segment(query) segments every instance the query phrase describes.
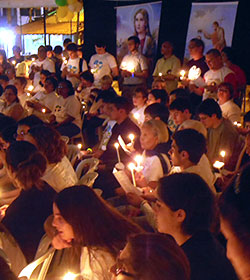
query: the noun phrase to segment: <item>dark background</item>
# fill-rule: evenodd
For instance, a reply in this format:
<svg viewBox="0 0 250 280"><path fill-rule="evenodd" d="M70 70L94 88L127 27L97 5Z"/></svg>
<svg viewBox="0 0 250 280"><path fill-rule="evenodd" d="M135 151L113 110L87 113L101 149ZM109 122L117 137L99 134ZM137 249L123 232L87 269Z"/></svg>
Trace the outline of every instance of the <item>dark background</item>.
<svg viewBox="0 0 250 280"><path fill-rule="evenodd" d="M107 51L116 56L116 12L115 7L128 5L139 4L150 2L158 2L156 1L125 1L103 0L84 0L85 21L84 40L84 55L86 60L89 61L90 56L94 53L94 43L97 38L104 38L107 44ZM174 43L175 49L175 53L182 61L184 53L186 38L192 2L200 3L205 2L230 2L228 1L211 1L207 0L203 1L179 0L163 0L160 23L159 40L157 55L156 59L160 58L160 46L163 41L168 40ZM250 80L250 0L239 0L238 8L233 36L232 46L236 51L236 62L245 72L247 76L248 84Z"/></svg>

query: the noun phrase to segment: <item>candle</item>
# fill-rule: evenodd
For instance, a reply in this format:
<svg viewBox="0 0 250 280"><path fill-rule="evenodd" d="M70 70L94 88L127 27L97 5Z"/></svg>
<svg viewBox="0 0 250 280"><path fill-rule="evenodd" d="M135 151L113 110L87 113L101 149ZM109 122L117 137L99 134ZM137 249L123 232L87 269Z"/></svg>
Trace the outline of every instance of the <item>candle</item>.
<svg viewBox="0 0 250 280"><path fill-rule="evenodd" d="M180 79L183 80L185 76L185 72L186 74L185 70L181 70L180 73Z"/></svg>
<svg viewBox="0 0 250 280"><path fill-rule="evenodd" d="M224 160L226 153L223 149L220 153L221 156Z"/></svg>
<svg viewBox="0 0 250 280"><path fill-rule="evenodd" d="M28 91L33 91L34 87L35 86L31 85L28 87Z"/></svg>
<svg viewBox="0 0 250 280"><path fill-rule="evenodd" d="M129 168L131 172L133 185L136 186L135 175L134 176L134 171L136 168L135 164L133 163L129 163L128 168Z"/></svg>
<svg viewBox="0 0 250 280"><path fill-rule="evenodd" d="M42 108L42 113L46 114L44 113L46 113L46 109L44 108Z"/></svg>
<svg viewBox="0 0 250 280"><path fill-rule="evenodd" d="M114 145L114 146L116 149L117 153L118 163L122 162L121 161L119 151L119 143L116 142Z"/></svg>
<svg viewBox="0 0 250 280"><path fill-rule="evenodd" d="M78 275L70 272L68 272L68 274L67 272L63 278L63 280L74 280L77 276Z"/></svg>
<svg viewBox="0 0 250 280"><path fill-rule="evenodd" d="M128 136L131 142L130 141L129 145L133 145L134 144L134 140L135 138L134 134L129 134L129 136Z"/></svg>
<svg viewBox="0 0 250 280"><path fill-rule="evenodd" d="M193 81L198 79L200 77L201 73L201 69L197 67L195 65L191 67L188 73L188 79Z"/></svg>
<svg viewBox="0 0 250 280"><path fill-rule="evenodd" d="M136 120L138 121L140 117L140 114L138 113L134 113L133 116L135 119Z"/></svg>
<svg viewBox="0 0 250 280"><path fill-rule="evenodd" d="M32 58L33 63L35 60L35 58Z"/></svg>
<svg viewBox="0 0 250 280"><path fill-rule="evenodd" d="M161 71L159 74L160 78L162 75Z"/></svg>
<svg viewBox="0 0 250 280"><path fill-rule="evenodd" d="M82 148L82 144L80 143L78 143L77 146L80 151Z"/></svg>
<svg viewBox="0 0 250 280"><path fill-rule="evenodd" d="M28 91L27 96L29 97L31 95Z"/></svg>
<svg viewBox="0 0 250 280"><path fill-rule="evenodd" d="M221 162L217 160L217 161L214 162L213 167L219 169L219 170L225 165L224 162Z"/></svg>
<svg viewBox="0 0 250 280"><path fill-rule="evenodd" d="M139 172L143 169L143 165L142 167L141 164L143 160L143 156L139 155L136 155L134 159L137 164L136 169L137 172Z"/></svg>
<svg viewBox="0 0 250 280"><path fill-rule="evenodd" d="M14 59L12 62L13 65L16 65L16 61Z"/></svg>

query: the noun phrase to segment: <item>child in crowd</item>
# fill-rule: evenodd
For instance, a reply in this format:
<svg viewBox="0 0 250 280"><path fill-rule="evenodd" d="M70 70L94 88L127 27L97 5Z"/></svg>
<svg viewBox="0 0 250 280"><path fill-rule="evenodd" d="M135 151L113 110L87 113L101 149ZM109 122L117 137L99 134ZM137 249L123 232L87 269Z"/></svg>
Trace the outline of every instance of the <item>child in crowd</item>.
<svg viewBox="0 0 250 280"><path fill-rule="evenodd" d="M130 115L131 115L131 119L135 121L136 125L137 123L139 127L140 126L143 124L145 116L144 115L144 111L146 107L147 95L147 90L144 88L141 87L136 89L132 97L134 107L131 112Z"/></svg>

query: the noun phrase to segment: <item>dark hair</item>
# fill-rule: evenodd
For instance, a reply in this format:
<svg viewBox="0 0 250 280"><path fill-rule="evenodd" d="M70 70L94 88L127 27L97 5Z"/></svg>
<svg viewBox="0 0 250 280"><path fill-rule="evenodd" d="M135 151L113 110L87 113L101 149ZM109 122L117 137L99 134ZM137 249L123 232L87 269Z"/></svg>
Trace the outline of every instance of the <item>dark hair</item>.
<svg viewBox="0 0 250 280"><path fill-rule="evenodd" d="M16 120L15 120L11 117L3 115L0 115L0 131L6 128L11 126L15 126L16 124Z"/></svg>
<svg viewBox="0 0 250 280"><path fill-rule="evenodd" d="M205 46L204 42L200 39L196 38L194 38L190 40L190 42L194 42L197 48L198 47L202 47L202 53L204 50Z"/></svg>
<svg viewBox="0 0 250 280"><path fill-rule="evenodd" d="M51 76L49 77L47 77L45 81L45 82L50 81L48 82L52 83L54 91L57 87L58 85L58 84L57 80L53 77Z"/></svg>
<svg viewBox="0 0 250 280"><path fill-rule="evenodd" d="M198 114L204 114L209 116L210 118L214 114L216 115L218 119L221 119L222 117L222 113L221 109L219 105L214 99L210 98L209 98L205 100L198 106L197 111Z"/></svg>
<svg viewBox="0 0 250 280"><path fill-rule="evenodd" d="M234 89L232 85L233 84L231 84L227 82L225 82L221 83L218 87L218 90L223 87L226 87L229 91L230 99L232 99L234 95Z"/></svg>
<svg viewBox="0 0 250 280"><path fill-rule="evenodd" d="M235 53L231 47L225 47L221 50L221 54L223 51L226 55L229 61L234 63L235 59Z"/></svg>
<svg viewBox="0 0 250 280"><path fill-rule="evenodd" d="M0 137L6 142L11 143L15 141L16 141L15 136L17 128L17 124L13 125L12 125L5 128L1 130L0 131Z"/></svg>
<svg viewBox="0 0 250 280"><path fill-rule="evenodd" d="M56 163L60 162L65 155L66 153L66 146L65 141L62 140L61 136L57 130L46 125L39 125L34 127L33 127L29 130L29 134L35 139L38 149L44 154L47 159L49 163Z"/></svg>
<svg viewBox="0 0 250 280"><path fill-rule="evenodd" d="M244 248L244 252L249 259L250 255L250 189L249 185L250 177L250 166L248 163L245 168L240 171L240 173L235 176L230 184L224 191L220 197L219 202L219 208L222 218L226 220L229 224L232 231Z"/></svg>
<svg viewBox="0 0 250 280"><path fill-rule="evenodd" d="M63 46L65 46L71 42L73 41L69 38L65 38L67 39L64 39L63 44Z"/></svg>
<svg viewBox="0 0 250 280"><path fill-rule="evenodd" d="M81 78L92 83L94 82L94 75L88 70L86 71L84 71L84 72L80 74L80 78Z"/></svg>
<svg viewBox="0 0 250 280"><path fill-rule="evenodd" d="M103 41L105 40L99 39L97 41L96 39L95 46L96 46L100 48L101 47L105 48L106 47L106 43Z"/></svg>
<svg viewBox="0 0 250 280"><path fill-rule="evenodd" d="M158 195L161 200L173 211L177 211L179 209L183 209L186 215L185 219L182 224L182 229L185 234L192 235L199 231L204 230L209 230L215 220L215 201L214 196L206 182L198 175L193 173L177 173L161 178L159 182L159 186L157 190Z"/></svg>
<svg viewBox="0 0 250 280"><path fill-rule="evenodd" d="M4 75L0 75L0 80L2 80L6 82L9 82L9 79L7 75L3 74Z"/></svg>
<svg viewBox="0 0 250 280"><path fill-rule="evenodd" d="M157 117L159 117L161 121L162 121L167 124L168 122L169 115L169 111L167 107L164 105L159 103L155 103L146 107L144 111L144 115L147 114L151 116L154 120Z"/></svg>
<svg viewBox="0 0 250 280"><path fill-rule="evenodd" d="M72 226L75 238L74 239L74 244L80 246L85 246L90 249L93 247L98 247L110 252L115 257L119 250L125 246L126 240L129 234L141 232L138 226L129 221L116 210L100 197L89 187L81 185L66 188L56 195L55 203L64 219Z"/></svg>
<svg viewBox="0 0 250 280"><path fill-rule="evenodd" d="M78 47L77 46L75 43L69 43L66 48L68 52L69 51L77 52Z"/></svg>
<svg viewBox="0 0 250 280"><path fill-rule="evenodd" d="M61 54L63 52L63 48L59 45L58 45L54 47L54 53L57 54Z"/></svg>
<svg viewBox="0 0 250 280"><path fill-rule="evenodd" d="M158 99L160 99L160 103L164 104L165 105L169 102L169 98L167 92L163 89L152 89L154 90L150 90L152 91L148 93L151 94L155 97L156 101Z"/></svg>
<svg viewBox="0 0 250 280"><path fill-rule="evenodd" d="M173 139L176 143L179 152L184 151L186 151L189 155L189 159L192 163L197 164L200 160L201 156L207 151L206 146L206 140L204 136L200 133L197 131L193 129L183 129L185 130L180 130L175 132L172 137Z"/></svg>
<svg viewBox="0 0 250 280"><path fill-rule="evenodd" d="M42 125L43 123L43 121L41 119L34 115L31 115L22 119L18 122L18 126L21 125L25 125L31 128L38 125Z"/></svg>
<svg viewBox="0 0 250 280"><path fill-rule="evenodd" d="M16 173L16 177L18 181L22 183L23 188L26 190L30 188L35 185L40 188L39 181L40 177L41 178L44 173L46 169L46 160L44 156L40 153L34 145L28 142L24 141L17 141L12 143L9 147L6 152L6 162L9 167Z"/></svg>
<svg viewBox="0 0 250 280"><path fill-rule="evenodd" d="M99 99L103 99L101 100L105 103L110 103L110 102L113 98L117 97L117 93L116 95L115 91L111 90L107 89L109 90L100 90L100 91L96 99L97 102Z"/></svg>
<svg viewBox="0 0 250 280"><path fill-rule="evenodd" d="M147 89L144 87L138 87L134 90L133 95L134 97L136 94L137 93L142 93L143 98L147 98L148 94Z"/></svg>
<svg viewBox="0 0 250 280"><path fill-rule="evenodd" d="M19 102L18 96L17 93L17 88L13 85L7 85L5 88L5 90L9 89L12 90L12 91L16 97L15 102Z"/></svg>
<svg viewBox="0 0 250 280"><path fill-rule="evenodd" d="M125 97L117 96L116 97L111 99L109 103L112 104L114 104L117 109L119 110L120 109L124 109L128 115L131 109L131 105L128 100Z"/></svg>
<svg viewBox="0 0 250 280"><path fill-rule="evenodd" d="M250 122L250 111L249 111L245 114L244 118L244 122Z"/></svg>
<svg viewBox="0 0 250 280"><path fill-rule="evenodd" d="M183 98L188 98L189 94L187 90L182 88L178 88L170 92L170 95L176 95L176 98L183 97L181 98L185 97Z"/></svg>
<svg viewBox="0 0 250 280"><path fill-rule="evenodd" d="M49 51L53 51L53 49L51 45L47 45L45 46L47 53Z"/></svg>
<svg viewBox="0 0 250 280"><path fill-rule="evenodd" d="M221 57L221 54L219 50L215 49L209 49L211 50L207 51L206 55L210 55L211 54L216 57Z"/></svg>
<svg viewBox="0 0 250 280"><path fill-rule="evenodd" d="M66 84L67 87L69 91L68 94L68 96L71 96L75 94L75 93L72 83L68 80L62 80L58 83L61 84Z"/></svg>
<svg viewBox="0 0 250 280"><path fill-rule="evenodd" d="M40 45L38 49L38 51L39 51L43 50L41 51L46 52L46 47L44 45Z"/></svg>
<svg viewBox="0 0 250 280"><path fill-rule="evenodd" d="M27 84L27 79L24 77L17 77L14 79L20 81L21 85L25 87Z"/></svg>
<svg viewBox="0 0 250 280"><path fill-rule="evenodd" d="M139 46L140 42L140 41L138 37L136 36L130 36L127 40L129 41L133 40L135 44L138 44Z"/></svg>
<svg viewBox="0 0 250 280"><path fill-rule="evenodd" d="M3 87L0 85L0 97L4 91Z"/></svg>
<svg viewBox="0 0 250 280"><path fill-rule="evenodd" d="M183 112L186 110L188 110L192 115L192 106L190 100L187 98L178 98L176 99L170 104L169 109L170 111L175 110Z"/></svg>
<svg viewBox="0 0 250 280"><path fill-rule="evenodd" d="M40 74L43 74L44 76L49 77L52 73L50 71L46 70L42 69L44 70L41 70Z"/></svg>
<svg viewBox="0 0 250 280"><path fill-rule="evenodd" d="M190 271L189 262L185 254L182 249L178 246L176 242L172 236L164 234L148 233L142 233L140 234L133 235L128 238L128 245L130 256L126 261L133 269L135 272L135 279L140 280L186 280L190 279Z"/></svg>

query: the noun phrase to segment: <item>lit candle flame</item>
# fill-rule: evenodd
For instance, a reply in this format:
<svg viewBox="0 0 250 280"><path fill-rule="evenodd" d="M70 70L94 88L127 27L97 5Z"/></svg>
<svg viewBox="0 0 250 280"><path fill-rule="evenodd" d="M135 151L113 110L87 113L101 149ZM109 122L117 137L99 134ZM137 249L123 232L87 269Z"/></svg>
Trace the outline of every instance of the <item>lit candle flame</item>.
<svg viewBox="0 0 250 280"><path fill-rule="evenodd" d="M12 62L13 65L16 65L16 61L14 59Z"/></svg>
<svg viewBox="0 0 250 280"><path fill-rule="evenodd" d="M134 159L137 164L137 166L140 166L143 160L143 156L139 155L136 155Z"/></svg>
<svg viewBox="0 0 250 280"><path fill-rule="evenodd" d="M82 150L80 149L82 149L82 144L80 143L77 144L78 149Z"/></svg>
<svg viewBox="0 0 250 280"><path fill-rule="evenodd" d="M181 70L180 73L180 78L181 80L184 79L186 71L185 73L185 70Z"/></svg>
<svg viewBox="0 0 250 280"><path fill-rule="evenodd" d="M135 138L134 134L129 134L129 136L128 136L131 141L132 142L133 142Z"/></svg>
<svg viewBox="0 0 250 280"><path fill-rule="evenodd" d="M114 145L114 146L117 150L119 147L119 143L117 141Z"/></svg>
<svg viewBox="0 0 250 280"><path fill-rule="evenodd" d="M27 96L30 96L32 94L28 93L27 92Z"/></svg>
<svg viewBox="0 0 250 280"><path fill-rule="evenodd" d="M193 81L198 79L200 77L201 73L201 69L197 67L195 65L191 67L188 73L188 79Z"/></svg>
<svg viewBox="0 0 250 280"><path fill-rule="evenodd" d="M133 116L137 121L140 117L140 114L138 113L134 113Z"/></svg>
<svg viewBox="0 0 250 280"><path fill-rule="evenodd" d="M225 165L224 162L216 161L215 161L213 165L214 168L220 169Z"/></svg>
<svg viewBox="0 0 250 280"><path fill-rule="evenodd" d="M159 74L160 78L162 75L161 71Z"/></svg>
<svg viewBox="0 0 250 280"><path fill-rule="evenodd" d="M70 272L68 272L68 274L67 272L63 278L63 280L74 280L77 276L78 275Z"/></svg>
<svg viewBox="0 0 250 280"><path fill-rule="evenodd" d="M223 149L220 153L220 155L224 158L226 154L226 153Z"/></svg>
<svg viewBox="0 0 250 280"><path fill-rule="evenodd" d="M32 91L34 88L33 84L32 86L31 84L28 88L28 91Z"/></svg>
<svg viewBox="0 0 250 280"><path fill-rule="evenodd" d="M44 107L42 110L42 113L46 113L46 109Z"/></svg>
<svg viewBox="0 0 250 280"><path fill-rule="evenodd" d="M131 162L131 163L128 164L128 168L132 171L132 170L136 169L136 168L135 164Z"/></svg>

